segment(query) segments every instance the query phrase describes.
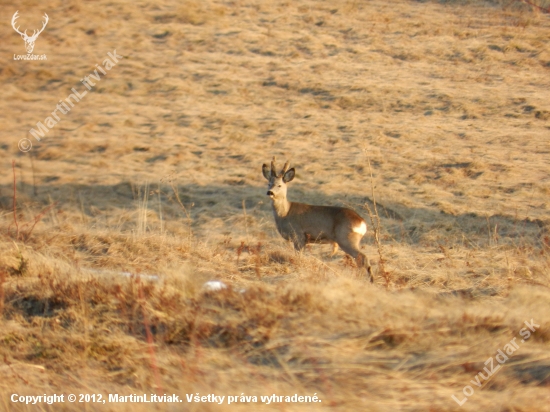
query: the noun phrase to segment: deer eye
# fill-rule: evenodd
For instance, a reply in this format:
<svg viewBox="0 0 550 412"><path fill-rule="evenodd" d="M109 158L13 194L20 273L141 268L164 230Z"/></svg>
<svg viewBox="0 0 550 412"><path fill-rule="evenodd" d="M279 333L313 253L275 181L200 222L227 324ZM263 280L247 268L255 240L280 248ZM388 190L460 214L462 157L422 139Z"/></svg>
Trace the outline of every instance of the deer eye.
<svg viewBox="0 0 550 412"><path fill-rule="evenodd" d="M283 185L278 185L278 187L281 187Z"/></svg>

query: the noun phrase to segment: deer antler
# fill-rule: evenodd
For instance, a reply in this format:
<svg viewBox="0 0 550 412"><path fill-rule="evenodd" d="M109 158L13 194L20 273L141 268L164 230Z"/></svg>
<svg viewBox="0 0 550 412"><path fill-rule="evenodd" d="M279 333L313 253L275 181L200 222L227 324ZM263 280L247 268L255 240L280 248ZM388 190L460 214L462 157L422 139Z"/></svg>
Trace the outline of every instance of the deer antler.
<svg viewBox="0 0 550 412"><path fill-rule="evenodd" d="M271 173L273 177L281 177L287 172L289 165L289 161L287 161L284 165L282 170L281 173L278 174L277 172L277 168L275 162L275 156L273 156L273 158L271 162Z"/></svg>
<svg viewBox="0 0 550 412"><path fill-rule="evenodd" d="M22 36L26 36L26 31L23 33L19 31L19 25L17 28L15 27L16 21L19 16L18 15L18 11L16 11L13 16L12 19L11 24L12 22L12 26L16 32Z"/></svg>
<svg viewBox="0 0 550 412"><path fill-rule="evenodd" d="M49 17L46 12L43 17L44 19L45 17L45 21L43 22L43 26L37 34L40 34L45 28L49 21Z"/></svg>
<svg viewBox="0 0 550 412"><path fill-rule="evenodd" d="M43 27L37 32L35 29L33 32L33 36L32 34L31 39L36 39L40 33L44 30L49 20L49 18L47 14L45 13L43 17L45 20L43 23Z"/></svg>
<svg viewBox="0 0 550 412"><path fill-rule="evenodd" d="M281 176L285 174L287 172L289 165L289 161L288 161L284 164L281 174Z"/></svg>
<svg viewBox="0 0 550 412"><path fill-rule="evenodd" d="M15 27L16 21L19 17L18 15L18 11L16 11L13 16L12 19L12 26L16 32L26 39L26 41L35 41L38 36L45 28L49 20L49 16L45 13L43 17L46 20L43 22L43 26L39 31L35 30L33 31L33 35L29 37L26 32L27 31L26 29L23 33L19 30L19 26Z"/></svg>
<svg viewBox="0 0 550 412"><path fill-rule="evenodd" d="M275 156L273 156L273 158L271 162L271 173L273 177L277 177L275 162Z"/></svg>

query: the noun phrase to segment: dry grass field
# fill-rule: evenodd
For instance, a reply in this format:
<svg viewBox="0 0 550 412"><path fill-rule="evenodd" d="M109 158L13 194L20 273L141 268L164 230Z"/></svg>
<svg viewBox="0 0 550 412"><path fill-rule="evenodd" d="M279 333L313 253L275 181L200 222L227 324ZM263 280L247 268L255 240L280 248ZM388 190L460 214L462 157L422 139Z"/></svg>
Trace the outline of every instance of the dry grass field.
<svg viewBox="0 0 550 412"><path fill-rule="evenodd" d="M265 0L117 1L5 0L0 9L0 52L4 58L0 70L0 410L11 411L226 411L550 411L550 15L520 2L343 0L339 2L304 0L273 2ZM296 167L297 177L289 186L289 199L315 204L347 205L362 215L370 225L362 247L373 263L375 284L368 283L341 251L331 258L329 245L313 245L299 255L277 234L261 166L274 156ZM23 404L11 402L12 395L72 394L176 394L185 402L174 404L112 403ZM50 22L37 39L34 54L47 54L47 61L14 60L13 56L26 54L24 42L9 24L18 9L20 29L39 29L44 12ZM73 88L83 97L38 141L29 132L71 94ZM317 396L321 403L262 402L260 396ZM226 396L223 404L187 402L186 394ZM121 58L105 73L93 74L115 50ZM222 280L228 287L215 292L203 287L208 280ZM34 146L25 154L18 149L18 142L26 137ZM91 74L97 77L89 91L80 80ZM502 364L497 362L500 351L511 351ZM547 8L550 2L533 1Z"/></svg>

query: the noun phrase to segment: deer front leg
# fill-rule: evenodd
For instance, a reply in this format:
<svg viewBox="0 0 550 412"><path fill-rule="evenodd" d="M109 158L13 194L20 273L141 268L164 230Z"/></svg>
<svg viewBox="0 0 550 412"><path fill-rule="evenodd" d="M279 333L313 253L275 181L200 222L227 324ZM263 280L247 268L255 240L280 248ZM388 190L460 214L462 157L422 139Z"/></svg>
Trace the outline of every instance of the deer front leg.
<svg viewBox="0 0 550 412"><path fill-rule="evenodd" d="M295 250L298 252L303 250L306 244L306 237L304 234L300 235L299 234L295 234L292 240Z"/></svg>

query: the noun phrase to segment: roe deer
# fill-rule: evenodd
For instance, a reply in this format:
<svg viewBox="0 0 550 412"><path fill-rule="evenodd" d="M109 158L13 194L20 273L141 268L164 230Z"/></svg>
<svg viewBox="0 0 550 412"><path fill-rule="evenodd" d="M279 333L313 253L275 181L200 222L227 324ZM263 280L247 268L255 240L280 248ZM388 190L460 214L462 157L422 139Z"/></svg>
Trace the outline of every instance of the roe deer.
<svg viewBox="0 0 550 412"><path fill-rule="evenodd" d="M366 268L370 281L373 282L370 264L367 256L360 252L360 242L367 230L366 222L354 211L345 207L317 206L287 201L287 183L293 180L295 176L295 168L288 169L290 162L286 162L281 172L277 175L274 158L270 168L264 163L262 167L263 176L269 181L267 194L272 200L273 209L277 230L284 239L293 241L295 249L299 251L303 249L307 243L331 243L333 247L332 256L336 253L338 246L346 253L355 259L358 268Z"/></svg>

